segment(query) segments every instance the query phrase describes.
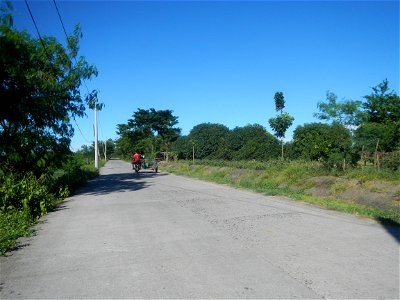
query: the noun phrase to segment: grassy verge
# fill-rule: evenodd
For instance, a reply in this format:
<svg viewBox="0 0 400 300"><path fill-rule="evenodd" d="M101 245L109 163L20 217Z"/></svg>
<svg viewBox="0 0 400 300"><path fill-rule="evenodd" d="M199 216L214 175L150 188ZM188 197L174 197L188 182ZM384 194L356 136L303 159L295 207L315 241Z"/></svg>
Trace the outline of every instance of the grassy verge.
<svg viewBox="0 0 400 300"><path fill-rule="evenodd" d="M262 163L256 162L238 162L204 161L194 163L185 161L173 162L162 165L162 170L180 175L189 176L200 179L228 185L235 187L247 189L268 195L279 195L288 197L292 199L309 203L328 209L349 213L355 215L371 218L381 222L393 224L399 226L400 224L400 211L397 209L384 209L331 197L319 197L308 194L306 190L311 187L312 183L307 179L311 177L322 176L339 176L346 178L357 179L364 183L374 179L386 180L398 182L400 179L400 174L390 173L381 170L379 171L352 170L347 172L329 171L317 162L296 162L274 161Z"/></svg>

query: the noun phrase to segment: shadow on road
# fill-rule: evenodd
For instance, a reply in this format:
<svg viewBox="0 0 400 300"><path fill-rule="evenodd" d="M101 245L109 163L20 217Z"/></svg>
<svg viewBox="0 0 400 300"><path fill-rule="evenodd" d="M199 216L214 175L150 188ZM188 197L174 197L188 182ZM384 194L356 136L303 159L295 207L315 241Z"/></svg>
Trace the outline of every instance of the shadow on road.
<svg viewBox="0 0 400 300"><path fill-rule="evenodd" d="M397 240L398 243L400 243L400 228L399 224L390 223L385 220L377 220L381 222L381 224L390 235L392 235L393 238Z"/></svg>
<svg viewBox="0 0 400 300"><path fill-rule="evenodd" d="M114 192L121 192L134 191L142 189L147 187L152 184L143 180L144 179L150 178L167 175L162 173L157 173L142 171L137 174L132 172L126 173L119 173L115 174L101 175L97 178L89 182L76 193L79 194L100 195L107 194Z"/></svg>
<svg viewBox="0 0 400 300"><path fill-rule="evenodd" d="M50 207L49 212L55 212L63 210L66 210L70 208L63 202L62 202L60 203L56 206L57 207L51 208Z"/></svg>

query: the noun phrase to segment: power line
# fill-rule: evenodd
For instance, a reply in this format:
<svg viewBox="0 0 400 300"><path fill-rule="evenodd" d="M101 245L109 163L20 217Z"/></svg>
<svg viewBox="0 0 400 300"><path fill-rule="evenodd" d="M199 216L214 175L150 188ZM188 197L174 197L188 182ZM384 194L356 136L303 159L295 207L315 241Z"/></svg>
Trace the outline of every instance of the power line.
<svg viewBox="0 0 400 300"><path fill-rule="evenodd" d="M55 6L57 12L62 26L64 33L67 39L68 44L69 43L69 39L67 33L62 19L57 5L55 0L53 0L53 2Z"/></svg>
<svg viewBox="0 0 400 300"><path fill-rule="evenodd" d="M64 34L65 34L67 41L68 45L69 43L69 38L62 19L61 14L59 10L55 0L53 0L54 5L56 9L58 16L62 26ZM89 90L86 84L85 80L82 80L84 85L85 86L88 93L89 94L90 94ZM76 58L77 57L74 57L75 63L78 64Z"/></svg>
<svg viewBox="0 0 400 300"><path fill-rule="evenodd" d="M47 49L40 33L37 25L32 13L29 5L27 1L28 0L25 0L25 3L29 12L30 15L35 27L37 33L40 41L43 47L47 57L49 61L50 63L51 61L50 56L48 52L47 53Z"/></svg>
<svg viewBox="0 0 400 300"><path fill-rule="evenodd" d="M27 0L25 0L25 3L28 10L31 18L33 22L40 41L48 59L51 64L51 61L49 53L48 54L47 49L39 30L35 19L33 15ZM56 7L61 23L65 34L67 38L67 42L69 43L68 35L67 34L57 6L55 0L53 0L54 3ZM76 125L84 140L88 143L90 143L86 137L83 134L74 116L73 120L74 119ZM89 91L85 82L86 89ZM77 63L76 59L75 57L75 62Z"/></svg>
<svg viewBox="0 0 400 300"><path fill-rule="evenodd" d="M102 128L101 123L99 118L98 121L100 128L102 138L104 141L104 137Z"/></svg>
<svg viewBox="0 0 400 300"><path fill-rule="evenodd" d="M53 0L54 5L56 10L66 38L68 45L68 47L70 43L68 35L60 12L58 8L57 4L55 0ZM84 139L85 139L85 141L89 143L89 142L83 134L75 118L74 119L79 131ZM82 81L87 91L89 95L90 93L85 80L83 78ZM98 167L97 163L96 162L97 154L95 154L95 166ZM95 137L95 149L97 146L97 137ZM76 57L73 57L74 60L77 65L78 65L78 63ZM96 106L96 103L95 104ZM96 120L96 117L95 118Z"/></svg>
<svg viewBox="0 0 400 300"><path fill-rule="evenodd" d="M76 117L73 118L78 129L83 138L87 143L91 143L84 135L81 130L75 118Z"/></svg>

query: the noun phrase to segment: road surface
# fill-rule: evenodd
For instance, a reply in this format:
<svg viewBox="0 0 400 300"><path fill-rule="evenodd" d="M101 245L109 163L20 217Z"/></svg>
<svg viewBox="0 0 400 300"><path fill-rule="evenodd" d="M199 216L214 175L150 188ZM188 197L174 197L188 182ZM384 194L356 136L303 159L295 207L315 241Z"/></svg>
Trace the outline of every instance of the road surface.
<svg viewBox="0 0 400 300"><path fill-rule="evenodd" d="M386 228L372 221L322 209L277 197L269 197L250 192L163 173L142 172L134 175L129 164L121 161L109 161L101 171L101 176L90 182L74 196L63 202L57 211L48 214L36 228L36 235L20 241L18 249L1 258L0 298L42 298L250 298L399 298L399 237L393 228Z"/></svg>

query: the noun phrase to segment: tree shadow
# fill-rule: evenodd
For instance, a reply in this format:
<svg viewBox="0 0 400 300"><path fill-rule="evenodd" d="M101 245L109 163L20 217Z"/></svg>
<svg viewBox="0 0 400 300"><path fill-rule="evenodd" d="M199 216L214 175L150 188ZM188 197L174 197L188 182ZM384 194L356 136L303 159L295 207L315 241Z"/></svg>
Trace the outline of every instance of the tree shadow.
<svg viewBox="0 0 400 300"><path fill-rule="evenodd" d="M382 218L378 218L378 220L385 230L394 238L395 238L398 243L400 243L400 227L399 223L394 222L394 221Z"/></svg>
<svg viewBox="0 0 400 300"><path fill-rule="evenodd" d="M102 195L117 192L123 192L136 191L151 186L152 184L144 179L168 175L163 173L156 173L143 170L138 173L131 172L125 173L107 174L101 175L95 179L90 181L84 186L76 192L76 195L82 194L91 195Z"/></svg>
<svg viewBox="0 0 400 300"><path fill-rule="evenodd" d="M49 212L54 212L70 209L64 202L62 202L60 203L54 207L49 209L48 213Z"/></svg>
<svg viewBox="0 0 400 300"><path fill-rule="evenodd" d="M8 257L13 256L14 253L26 247L30 246L30 243L24 242L19 241L17 240L16 244L8 249L6 253L5 252L4 257Z"/></svg>

